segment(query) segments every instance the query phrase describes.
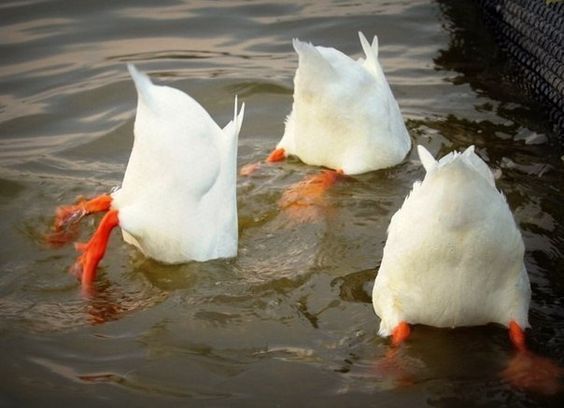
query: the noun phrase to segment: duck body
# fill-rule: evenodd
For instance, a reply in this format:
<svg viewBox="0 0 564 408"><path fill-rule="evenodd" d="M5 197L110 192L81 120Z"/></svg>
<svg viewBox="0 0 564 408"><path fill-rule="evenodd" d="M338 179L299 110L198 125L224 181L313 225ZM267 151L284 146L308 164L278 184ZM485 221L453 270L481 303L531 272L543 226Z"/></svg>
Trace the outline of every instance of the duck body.
<svg viewBox="0 0 564 408"><path fill-rule="evenodd" d="M371 46L363 35L358 33L367 59L355 61L336 49L316 46L294 39L293 44L300 59L294 80L294 100L291 112L287 119L284 134L276 149L283 149L285 155L294 155L307 164L326 167L340 170L346 174L353 175L393 166L402 161L411 147L411 141L398 106L378 61L378 44L376 36Z"/></svg>
<svg viewBox="0 0 564 408"><path fill-rule="evenodd" d="M119 225L122 229L125 241L137 247L147 256L164 263L178 263L232 257L237 254L238 231L236 197L236 163L238 135L244 114L244 107L225 128L221 129L213 120L201 105L185 93L171 87L154 85L149 78L130 65L129 69L138 91L138 103L134 131L134 143L121 188L112 194L112 209L119 211Z"/></svg>
<svg viewBox="0 0 564 408"><path fill-rule="evenodd" d="M388 337L401 322L439 327L469 326L498 323L508 327L511 321L523 328L529 327L527 314L530 300L530 285L524 262L524 244L505 198L496 188L493 176L486 164L475 154L473 145L463 153L451 153L437 162L423 147L419 146L419 154L426 171L425 180L416 183L400 209L393 216L390 223L382 261L373 289L373 304L375 312L381 319L379 334Z"/></svg>

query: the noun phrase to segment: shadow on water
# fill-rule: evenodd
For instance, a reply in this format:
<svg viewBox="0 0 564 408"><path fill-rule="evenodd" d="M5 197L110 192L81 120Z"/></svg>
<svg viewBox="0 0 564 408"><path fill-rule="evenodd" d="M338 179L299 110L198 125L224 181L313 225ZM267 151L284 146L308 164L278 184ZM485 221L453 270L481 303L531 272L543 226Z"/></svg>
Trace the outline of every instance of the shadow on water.
<svg viewBox="0 0 564 408"><path fill-rule="evenodd" d="M460 2L451 0L436 0L444 16L444 24L450 35L449 48L441 51L434 61L438 68L456 72L459 74L449 79L455 86L466 83L479 95L484 95L496 101L496 107L489 102L477 107L478 110L494 110L499 117L513 123L505 130L512 134L511 129L515 130L517 125L548 134L551 139L555 140L557 135L553 134L548 119L548 110L525 93L518 83L523 80L509 60L505 57L496 44L493 36L486 25L483 14L477 1ZM502 128L497 130L503 132Z"/></svg>
<svg viewBox="0 0 564 408"><path fill-rule="evenodd" d="M542 139L546 132L542 110L514 91L489 36L477 24L478 15L471 2L409 0L404 2L289 2L281 5L258 2L213 3L172 1L158 6L144 2L112 3L111 7L48 1L6 4L1 17L9 34L0 41L0 48L10 57L0 62L0 144L0 182L1 236L8 237L0 247L0 344L4 350L0 399L14 405L44 405L45 400L77 403L131 403L138 406L212 400L220 405L335 405L452 406L545 405L559 402L513 389L497 376L513 354L505 329L496 326L451 330L416 327L409 342L397 353L399 384L379 370L379 362L389 354L388 340L377 337L378 320L372 309L370 293L381 259L389 220L423 172L414 149L402 165L341 181L328 192L321 215L309 223L292 223L277 204L289 186L318 171L294 160L262 169L256 176L238 180L240 242L237 259L169 266L145 259L114 233L101 267L95 295L82 298L78 282L66 272L77 257L71 245L48 250L41 243L41 236L49 227L53 208L78 196L109 192L121 179L131 145L135 95L123 62L133 60L160 82L188 91L223 125L231 118L234 93L248 104L239 147L239 165L263 160L281 135L291 106L292 78L297 59L291 47L291 37L340 48L357 57L361 53L355 31L380 35L382 65L405 116L414 144L423 144L439 155L472 144L493 169L521 228L527 247L526 262L533 288L529 336L532 350L564 363L563 258L564 238L561 181L564 176L559 152ZM96 216L84 223L78 239L84 241L95 228Z"/></svg>

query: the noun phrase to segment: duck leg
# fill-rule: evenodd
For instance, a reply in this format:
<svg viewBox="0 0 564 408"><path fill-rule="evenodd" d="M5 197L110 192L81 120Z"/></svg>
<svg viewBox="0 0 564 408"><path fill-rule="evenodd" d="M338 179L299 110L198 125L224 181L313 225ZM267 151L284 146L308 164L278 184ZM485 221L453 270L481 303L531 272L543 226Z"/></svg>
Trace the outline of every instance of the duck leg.
<svg viewBox="0 0 564 408"><path fill-rule="evenodd" d="M330 209L326 199L326 191L338 181L339 177L343 174L342 171L322 170L320 173L308 176L303 180L290 186L282 195L278 203L280 208L292 219L299 222L310 222L315 221Z"/></svg>
<svg viewBox="0 0 564 408"><path fill-rule="evenodd" d="M502 377L517 388L531 391L547 395L556 394L562 390L562 379L564 372L555 362L550 359L538 355L529 350L526 345L524 330L514 321L509 322L509 335L512 343L516 349L516 353L511 359L507 367L502 373Z"/></svg>
<svg viewBox="0 0 564 408"><path fill-rule="evenodd" d="M392 346L397 347L405 341L409 336L411 332L410 326L409 326L407 322L403 321L402 321L393 329L392 334Z"/></svg>
<svg viewBox="0 0 564 408"><path fill-rule="evenodd" d="M526 352L527 350L525 340L525 334L523 329L516 322L512 320L509 325L509 333L510 339L512 343L519 352Z"/></svg>
<svg viewBox="0 0 564 408"><path fill-rule="evenodd" d="M76 226L83 217L90 214L98 212L108 211L111 206L112 199L110 195L104 194L89 200L81 200L77 203L73 205L69 205L59 206L56 210L55 219L51 231L46 237L47 242L51 245L56 246L61 246L73 240L78 233Z"/></svg>
<svg viewBox="0 0 564 408"><path fill-rule="evenodd" d="M266 162L271 163L281 161L285 159L286 157L286 153L284 148L278 148L274 150L273 150L268 157L267 156Z"/></svg>
<svg viewBox="0 0 564 408"><path fill-rule="evenodd" d="M64 228L70 224L78 222L85 216L90 214L109 210L112 200L111 196L104 194L89 200L82 200L77 203L78 204L61 206L56 209L56 215L54 225L54 229L59 229Z"/></svg>
<svg viewBox="0 0 564 408"><path fill-rule="evenodd" d="M277 162L282 161L286 158L286 154L285 149L281 148L277 148L271 152L264 162L269 163L273 163ZM255 163L250 163L242 167L240 171L240 175L245 176L250 176L261 167L261 162L257 162Z"/></svg>
<svg viewBox="0 0 564 408"><path fill-rule="evenodd" d="M119 224L118 211L114 210L110 210L102 219L97 229L91 239L86 243L77 243L76 246L77 251L82 252L71 269L81 280L83 289L89 290L96 276L96 269L98 264L104 255L106 250L111 231Z"/></svg>
<svg viewBox="0 0 564 408"><path fill-rule="evenodd" d="M402 356L400 346L409 336L411 331L410 327L407 322L402 321L392 330L392 337L391 346L387 351L385 355L377 360L375 364L375 374L384 381L392 383L396 387L401 387L413 385L414 381L414 376L413 369L409 367L409 361Z"/></svg>

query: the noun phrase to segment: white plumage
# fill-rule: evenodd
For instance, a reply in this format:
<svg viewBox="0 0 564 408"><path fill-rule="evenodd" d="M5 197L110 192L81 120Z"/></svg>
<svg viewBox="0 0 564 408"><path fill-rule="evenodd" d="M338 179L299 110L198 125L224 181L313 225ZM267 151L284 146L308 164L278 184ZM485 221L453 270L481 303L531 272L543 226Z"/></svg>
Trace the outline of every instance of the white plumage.
<svg viewBox="0 0 564 408"><path fill-rule="evenodd" d="M166 263L179 263L192 260L201 261L217 258L234 257L237 253L238 233L236 195L236 165L238 136L244 113L244 103L238 115L236 99L234 119L223 130L218 126L201 105L185 93L171 87L154 85L146 75L137 71L133 65L128 65L129 70L138 92L138 104L134 129L135 139L121 188L112 194L112 208L119 211L119 222L125 240L138 248L147 256Z"/></svg>
<svg viewBox="0 0 564 408"><path fill-rule="evenodd" d="M291 112L286 121L285 133L276 148L283 148L286 155L295 155L307 164L342 170L346 174L357 174L393 166L401 162L411 148L411 142L397 103L393 95L378 61L378 42L375 36L371 46L359 31L360 42L367 58L356 61L336 49L316 46L294 39L293 44L300 60L294 79L294 100Z"/></svg>
<svg viewBox="0 0 564 408"><path fill-rule="evenodd" d="M416 183L403 205L391 218L382 263L373 287L373 304L375 312L381 319L379 334L387 337L401 321L438 327L448 327L482 325L492 322L508 326L512 319L523 328L529 327L527 314L530 300L530 285L524 262L524 244L505 198L496 188L493 176L486 164L474 152L474 146L469 147L462 153L452 152L437 162L425 148L418 146L419 155L426 172L425 180Z"/></svg>

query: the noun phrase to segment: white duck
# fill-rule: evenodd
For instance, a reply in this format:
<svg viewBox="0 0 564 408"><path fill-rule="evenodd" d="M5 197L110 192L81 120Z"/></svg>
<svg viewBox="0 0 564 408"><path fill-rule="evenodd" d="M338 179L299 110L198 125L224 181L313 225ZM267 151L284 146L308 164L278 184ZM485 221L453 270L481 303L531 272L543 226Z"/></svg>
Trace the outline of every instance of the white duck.
<svg viewBox="0 0 564 408"><path fill-rule="evenodd" d="M411 141L398 106L378 61L378 41L376 35L371 46L363 34L359 32L360 41L367 59L355 61L336 49L317 46L294 39L293 44L300 60L294 79L294 100L291 112L287 119L284 136L266 161L280 161L289 155L294 155L307 164L331 168L349 175L353 175L393 166L401 162L411 148Z"/></svg>
<svg viewBox="0 0 564 408"><path fill-rule="evenodd" d="M83 285L94 281L96 266L104 253L111 230L117 225L121 227L125 241L137 247L146 256L168 264L232 257L237 255L238 232L236 196L236 166L238 137L244 114L244 103L238 115L236 98L234 119L222 130L201 105L182 91L166 86L158 86L132 65L127 65L138 92L138 103L134 129L134 143L121 188L110 195L106 195L59 210L55 226L59 229L89 213L109 210L92 239L79 247L83 252L76 265L82 272Z"/></svg>
<svg viewBox="0 0 564 408"><path fill-rule="evenodd" d="M486 164L474 152L474 145L468 148L462 153L452 152L437 162L423 146L418 146L419 157L426 171L425 180L416 183L403 205L391 219L381 265L373 287L373 308L381 320L379 334L383 336L393 335L393 343L398 344L409 335L409 324L421 324L439 327L449 327L483 325L491 322L509 326L511 338L518 349L524 349L524 328L529 327L528 311L531 294L529 281L524 262L524 243L505 198L496 188L493 175Z"/></svg>

